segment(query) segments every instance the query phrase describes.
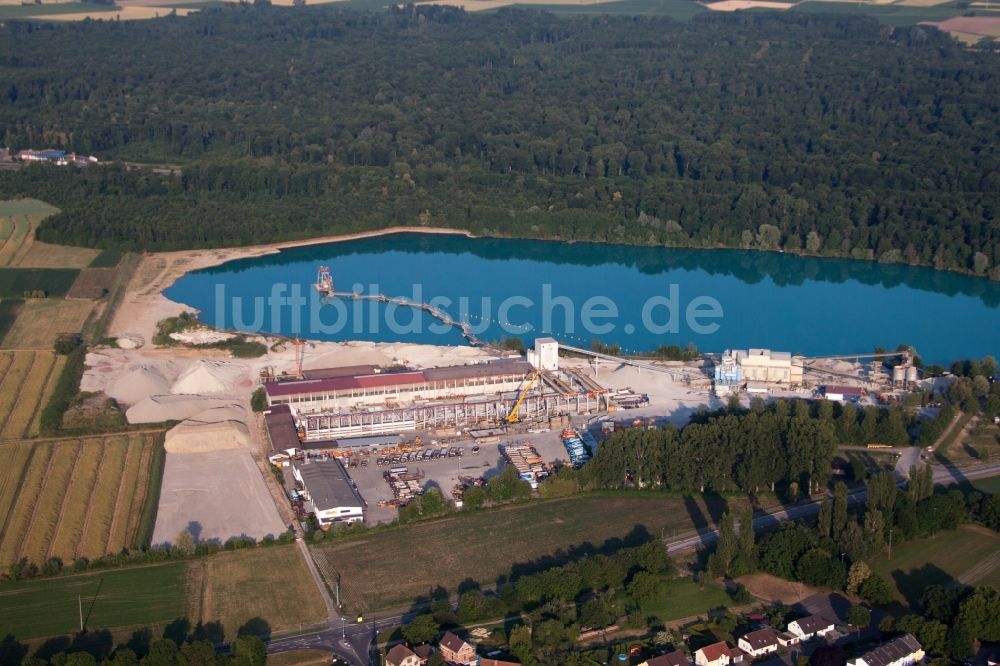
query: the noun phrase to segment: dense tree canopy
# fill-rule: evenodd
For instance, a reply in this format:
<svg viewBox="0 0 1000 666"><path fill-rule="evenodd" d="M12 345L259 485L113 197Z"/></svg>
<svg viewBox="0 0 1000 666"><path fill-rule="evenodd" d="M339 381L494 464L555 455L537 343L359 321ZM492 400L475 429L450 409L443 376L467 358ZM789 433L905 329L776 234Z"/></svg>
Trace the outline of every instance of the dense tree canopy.
<svg viewBox="0 0 1000 666"><path fill-rule="evenodd" d="M834 413L802 401L793 402L779 401L766 406L757 403L750 411L720 412L698 416L680 431L670 427L648 430L632 429L617 432L601 444L595 457L580 473L582 483L602 488L649 487L688 492L758 492L782 486L791 489L791 495L825 485L830 478L833 453L840 434ZM862 423L860 412L852 407L846 412L851 420L843 419L843 429L850 432ZM890 411L872 408L871 417L876 424L891 420Z"/></svg>
<svg viewBox="0 0 1000 666"><path fill-rule="evenodd" d="M0 175L0 195L29 194L49 200L64 209L38 232L46 240L114 247L177 248L294 238L399 224L446 224L491 234L702 246L728 245L919 263L1000 276L1000 156L992 148L1000 137L998 57L993 52L965 50L929 27L890 29L866 18L759 14L702 17L686 23L649 17L563 17L513 9L482 17L447 8L399 9L377 14L323 8L239 6L144 22L85 22L54 26L10 22L0 29L0 143L20 148L60 147L120 160L181 166L167 174L115 165L79 171L42 166Z"/></svg>

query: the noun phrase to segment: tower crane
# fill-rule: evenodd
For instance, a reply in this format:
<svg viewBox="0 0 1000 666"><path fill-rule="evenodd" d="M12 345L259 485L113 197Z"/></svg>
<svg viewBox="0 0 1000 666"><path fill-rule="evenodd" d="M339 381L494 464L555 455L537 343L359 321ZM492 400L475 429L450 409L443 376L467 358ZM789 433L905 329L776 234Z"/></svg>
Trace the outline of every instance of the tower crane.
<svg viewBox="0 0 1000 666"><path fill-rule="evenodd" d="M295 377L300 380L303 379L303 362L305 341L297 337L292 340L292 344L294 345L295 355Z"/></svg>
<svg viewBox="0 0 1000 666"><path fill-rule="evenodd" d="M530 377L521 392L517 400L509 413L504 420L508 423L512 424L518 422L518 417L519 409L523 402L526 398L534 385L541 375L541 370L536 370Z"/></svg>

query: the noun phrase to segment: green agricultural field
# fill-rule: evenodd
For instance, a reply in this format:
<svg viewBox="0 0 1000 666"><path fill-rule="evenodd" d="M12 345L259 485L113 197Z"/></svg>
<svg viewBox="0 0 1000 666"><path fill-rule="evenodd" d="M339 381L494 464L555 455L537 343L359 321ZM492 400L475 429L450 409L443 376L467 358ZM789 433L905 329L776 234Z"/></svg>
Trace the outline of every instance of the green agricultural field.
<svg viewBox="0 0 1000 666"><path fill-rule="evenodd" d="M22 199L4 200L0 201L0 218L7 218L19 216L44 217L59 212L59 209L39 200L27 198L29 199ZM59 7L61 11L69 11L62 8L73 6L72 4L61 4L57 5L44 5L45 8L54 7ZM27 8L34 12L39 11L38 6L31 6ZM5 11L13 8L10 6L3 6L0 10ZM84 3L78 3L84 6L88 6Z"/></svg>
<svg viewBox="0 0 1000 666"><path fill-rule="evenodd" d="M79 630L78 596L81 600L88 628L108 628L144 625L162 625L185 615L186 581L186 563L168 563L162 565L148 566L33 581L0 584L0 626L21 640L43 637L73 634Z"/></svg>
<svg viewBox="0 0 1000 666"><path fill-rule="evenodd" d="M928 7L905 6L896 4L892 5L873 5L848 2L817 2L807 1L797 5L790 11L818 14L858 14L872 17L884 24L895 27L913 25L925 21L941 21L957 16L961 16L968 9L959 7L957 2Z"/></svg>
<svg viewBox="0 0 1000 666"><path fill-rule="evenodd" d="M729 606L732 602L721 586L712 581L706 581L703 587L690 578L678 578L667 584L656 598L643 606L642 611L647 617L654 616L661 621L666 622L699 615L705 615L712 609Z"/></svg>
<svg viewBox="0 0 1000 666"><path fill-rule="evenodd" d="M539 562L579 549L584 552L596 550L613 538L633 543L689 531L698 523L724 511L724 499L713 500L710 511L703 501L648 495L594 495L549 501L537 501L490 511L458 513L452 516L317 546L313 552L330 580L340 574L342 595L351 610L367 611L405 605L441 586L454 593L459 583L470 578L489 588L499 579L533 571Z"/></svg>
<svg viewBox="0 0 1000 666"><path fill-rule="evenodd" d="M1000 534L975 525L964 525L955 530L943 532L927 539L911 541L894 547L891 560L883 556L872 563L872 567L884 576L894 587L897 599L911 606L918 603L925 588L933 584L947 585L956 583L972 586L989 585L1000 588Z"/></svg>
<svg viewBox="0 0 1000 666"><path fill-rule="evenodd" d="M116 7L99 5L83 2L67 2L36 5L31 4L25 5L0 5L0 19L12 19L28 17L34 17L51 14L86 13L101 11L113 11Z"/></svg>
<svg viewBox="0 0 1000 666"><path fill-rule="evenodd" d="M50 297L61 297L66 295L79 273L79 269L42 269L20 268L2 268L0 272L0 298L21 298L26 291L42 290Z"/></svg>

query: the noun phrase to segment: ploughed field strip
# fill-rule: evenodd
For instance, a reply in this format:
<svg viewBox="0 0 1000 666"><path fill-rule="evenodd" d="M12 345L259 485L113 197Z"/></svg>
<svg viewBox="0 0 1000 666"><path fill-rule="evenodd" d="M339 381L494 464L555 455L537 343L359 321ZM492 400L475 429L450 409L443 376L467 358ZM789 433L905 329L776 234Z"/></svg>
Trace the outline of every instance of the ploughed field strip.
<svg viewBox="0 0 1000 666"><path fill-rule="evenodd" d="M39 431L39 417L65 362L65 358L50 351L0 351L0 440L17 439L36 436Z"/></svg>
<svg viewBox="0 0 1000 666"><path fill-rule="evenodd" d="M93 559L137 545L148 536L146 502L153 501L148 492L154 459L162 442L158 434L147 432L71 439L21 441L0 444L0 515L4 516L0 532L0 566L6 566L23 558L39 565L51 557L58 557L68 564L78 557Z"/></svg>

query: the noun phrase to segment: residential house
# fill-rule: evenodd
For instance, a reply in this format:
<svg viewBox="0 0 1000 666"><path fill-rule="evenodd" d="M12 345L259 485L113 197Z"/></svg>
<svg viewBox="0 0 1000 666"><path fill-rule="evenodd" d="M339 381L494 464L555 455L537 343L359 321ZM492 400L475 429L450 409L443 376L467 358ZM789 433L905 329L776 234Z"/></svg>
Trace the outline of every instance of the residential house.
<svg viewBox="0 0 1000 666"><path fill-rule="evenodd" d="M815 614L795 620L789 623L787 628L788 632L796 636L801 640L808 640L816 636L822 637L834 631L834 622L819 614Z"/></svg>
<svg viewBox="0 0 1000 666"><path fill-rule="evenodd" d="M478 660L474 647L448 630L441 639L438 646L442 656L448 664L463 666L470 666L476 664Z"/></svg>
<svg viewBox="0 0 1000 666"><path fill-rule="evenodd" d="M744 653L740 649L729 646L727 642L719 642L701 648L695 652L695 662L696 666L728 666L732 664L741 664L744 660Z"/></svg>
<svg viewBox="0 0 1000 666"><path fill-rule="evenodd" d="M847 661L847 666L909 666L922 660L925 654L919 642L910 634L905 634L866 653L855 659Z"/></svg>
<svg viewBox="0 0 1000 666"><path fill-rule="evenodd" d="M386 654L385 663L386 666L421 666L421 660L413 651L403 644L397 644Z"/></svg>
<svg viewBox="0 0 1000 666"><path fill-rule="evenodd" d="M776 632L770 627L764 628L751 632L739 638L738 643L739 648L753 657L757 657L777 651L778 647L778 638Z"/></svg>
<svg viewBox="0 0 1000 666"><path fill-rule="evenodd" d="M638 666L691 666L691 662L685 653L679 649L671 652L649 659L639 664Z"/></svg>
<svg viewBox="0 0 1000 666"><path fill-rule="evenodd" d="M427 664L434 651L433 646L424 644L426 645L420 645L413 648L414 653L416 654L420 661L421 666Z"/></svg>

